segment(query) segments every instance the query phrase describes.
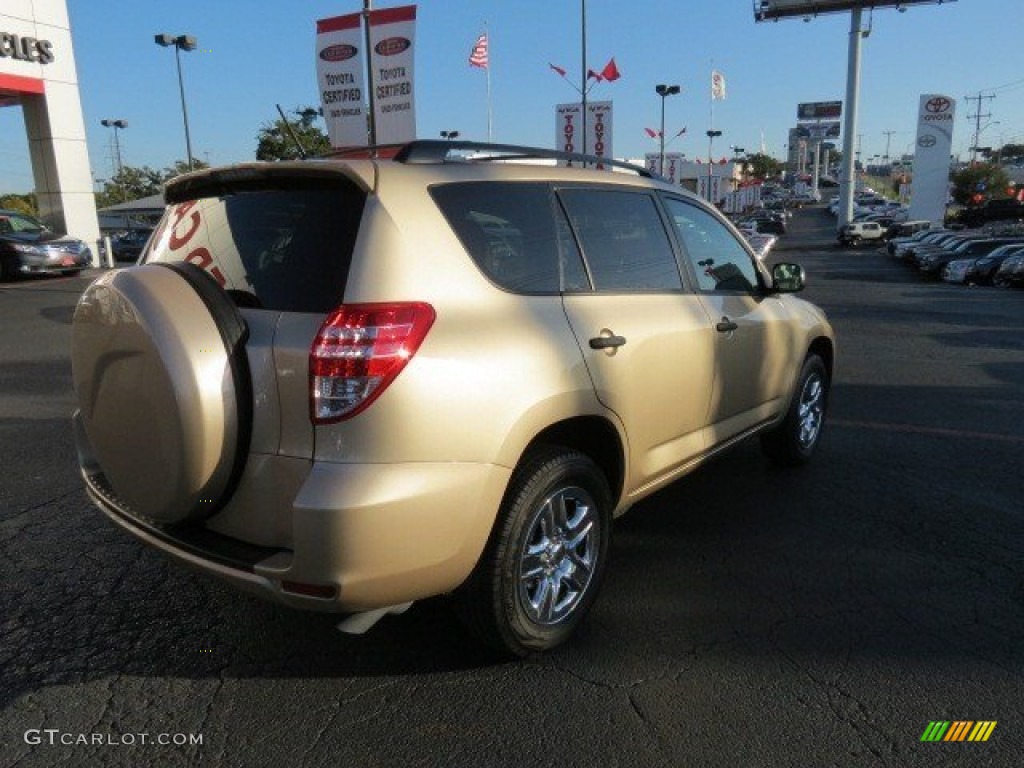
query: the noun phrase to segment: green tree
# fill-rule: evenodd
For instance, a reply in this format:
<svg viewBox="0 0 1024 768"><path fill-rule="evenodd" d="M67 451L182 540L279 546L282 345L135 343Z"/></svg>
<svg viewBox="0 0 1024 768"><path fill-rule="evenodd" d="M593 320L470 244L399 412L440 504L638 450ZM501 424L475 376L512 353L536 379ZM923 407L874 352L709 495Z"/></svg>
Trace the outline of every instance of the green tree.
<svg viewBox="0 0 1024 768"><path fill-rule="evenodd" d="M33 216L38 216L37 200L35 193L20 194L12 193L0 196L0 209L11 210Z"/></svg>
<svg viewBox="0 0 1024 768"><path fill-rule="evenodd" d="M976 194L982 194L987 198L995 198L1006 197L1006 192L1009 182L1007 175L998 165L987 163L978 163L968 166L952 174L954 200L961 205L968 205Z"/></svg>
<svg viewBox="0 0 1024 768"><path fill-rule="evenodd" d="M761 153L754 153L746 156L745 161L745 166L748 170L751 177L764 180L777 177L781 170L781 164L769 155Z"/></svg>
<svg viewBox="0 0 1024 768"><path fill-rule="evenodd" d="M188 161L178 160L172 165L162 170L157 170L148 166L138 167L124 165L118 173L104 183L104 189L96 195L96 208L102 208L121 203L131 201L161 193L164 184L170 179L189 171ZM207 167L206 163L193 159L193 169L196 170Z"/></svg>
<svg viewBox="0 0 1024 768"><path fill-rule="evenodd" d="M297 119L288 119L287 123L280 118L270 123L263 124L257 135L258 144L256 155L257 160L272 161L298 159L301 155L298 147L288 130L289 125L301 144L307 156L322 155L331 149L328 137L315 123L320 111L311 107L292 110Z"/></svg>

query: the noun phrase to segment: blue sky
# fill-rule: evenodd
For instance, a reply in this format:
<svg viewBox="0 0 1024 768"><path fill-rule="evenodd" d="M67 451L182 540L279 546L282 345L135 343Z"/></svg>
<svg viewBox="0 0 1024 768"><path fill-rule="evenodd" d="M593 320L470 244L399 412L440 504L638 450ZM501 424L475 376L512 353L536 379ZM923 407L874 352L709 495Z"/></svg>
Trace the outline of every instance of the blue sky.
<svg viewBox="0 0 1024 768"><path fill-rule="evenodd" d="M110 130L99 125L102 118L122 118L130 124L121 134L124 163L163 167L186 155L172 49L156 47L152 35L161 32L196 35L200 49L182 57L194 153L215 164L253 159L259 126L276 118L275 106L319 105L314 62L315 20L359 10L361 2L221 0L68 0L93 174L103 179L111 174ZM636 157L658 148L642 129L658 125L661 101L654 91L655 83L681 84L683 93L666 100L666 134L689 130L669 148L693 156L706 152L711 64L727 78L728 99L715 105L715 127L723 131L720 147L760 148L762 133L767 152L781 158L798 102L842 100L845 94L849 15L758 24L753 21L752 0L588 0L587 11L588 66L599 69L614 55L622 78L594 89L589 98L614 101L614 155ZM862 157L886 152L886 131L892 131L890 155L902 154L912 143L918 95L934 91L958 99L954 151L966 154L975 124L964 117L977 109L962 98L983 91L997 97L983 102L982 145L1024 140L1024 0L961 0L873 13L871 34L863 43L860 127ZM420 137L437 137L440 130L458 130L464 138L486 140L486 75L466 64L470 48L486 22L491 38L493 109L496 141L554 146L554 105L578 99L572 87L549 69L548 62L563 66L577 83L580 69L580 2L553 0L426 0L419 4L417 28L417 124ZM0 109L0 191L29 191L33 187L19 108Z"/></svg>

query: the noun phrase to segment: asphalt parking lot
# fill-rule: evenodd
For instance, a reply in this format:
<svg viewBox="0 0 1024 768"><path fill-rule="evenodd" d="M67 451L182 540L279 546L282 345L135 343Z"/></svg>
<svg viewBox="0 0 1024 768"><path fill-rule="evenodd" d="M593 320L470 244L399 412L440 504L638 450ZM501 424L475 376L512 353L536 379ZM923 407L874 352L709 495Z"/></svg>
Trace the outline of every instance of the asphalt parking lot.
<svg viewBox="0 0 1024 768"><path fill-rule="evenodd" d="M77 477L68 419L74 404L67 350L72 309L87 277L0 283L0 458L4 472L0 492L0 765L565 766L1018 766L1024 747L1024 292L926 283L872 248L834 248L830 217L812 208L798 213L774 258L803 262L811 281L805 295L828 310L840 344L831 413L821 450L809 468L772 470L754 444L741 446L634 509L616 525L610 573L594 611L575 643L549 656L514 662L495 659L461 632L443 601L423 603L358 638L339 634L331 617L297 613L256 600L174 566L122 533L88 502ZM996 721L987 742L921 742L931 721Z"/></svg>

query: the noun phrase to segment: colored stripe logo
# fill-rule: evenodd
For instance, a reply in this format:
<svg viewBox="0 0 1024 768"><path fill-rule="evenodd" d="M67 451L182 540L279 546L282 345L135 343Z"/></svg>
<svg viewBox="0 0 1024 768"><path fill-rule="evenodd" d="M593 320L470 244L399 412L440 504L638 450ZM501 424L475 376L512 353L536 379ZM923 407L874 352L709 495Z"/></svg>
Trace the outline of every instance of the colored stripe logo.
<svg viewBox="0 0 1024 768"><path fill-rule="evenodd" d="M978 742L988 741L998 721L930 721L920 739L923 742L961 742L965 741Z"/></svg>

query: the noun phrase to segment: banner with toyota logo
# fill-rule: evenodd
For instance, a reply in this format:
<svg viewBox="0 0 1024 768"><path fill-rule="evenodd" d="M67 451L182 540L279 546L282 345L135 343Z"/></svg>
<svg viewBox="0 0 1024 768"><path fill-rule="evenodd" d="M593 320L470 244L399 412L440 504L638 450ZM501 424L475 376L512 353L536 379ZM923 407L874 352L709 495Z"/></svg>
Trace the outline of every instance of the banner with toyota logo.
<svg viewBox="0 0 1024 768"><path fill-rule="evenodd" d="M370 66L371 70L370 81L373 88L376 137L378 144L404 143L416 139L414 91L414 45L416 5L370 11L369 15L371 59Z"/></svg>
<svg viewBox="0 0 1024 768"><path fill-rule="evenodd" d="M955 122L955 101L948 96L937 94L925 94L920 97L914 156L909 219L914 220L927 220L940 224L944 220L950 185L949 178L953 130Z"/></svg>
<svg viewBox="0 0 1024 768"><path fill-rule="evenodd" d="M368 125L368 96L372 91L377 145L404 143L416 139L414 99L414 40L416 9L415 5L369 11L368 15L370 52L368 56L361 12L317 21L316 61L322 108L332 148L365 147L370 140Z"/></svg>
<svg viewBox="0 0 1024 768"><path fill-rule="evenodd" d="M361 14L355 13L317 21L316 58L318 82L321 96L321 104L331 146L336 148L366 145L368 140L363 59L363 42L360 22Z"/></svg>
<svg viewBox="0 0 1024 768"><path fill-rule="evenodd" d="M612 157L612 124L613 110L611 101L587 102L587 139L585 145L582 140L581 109L581 103L556 104L556 148L560 151L574 153L584 153L600 157ZM558 165L571 165L568 161L559 160ZM604 169L603 165L597 164L597 169Z"/></svg>

